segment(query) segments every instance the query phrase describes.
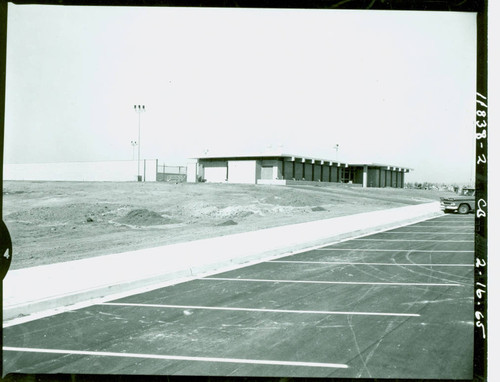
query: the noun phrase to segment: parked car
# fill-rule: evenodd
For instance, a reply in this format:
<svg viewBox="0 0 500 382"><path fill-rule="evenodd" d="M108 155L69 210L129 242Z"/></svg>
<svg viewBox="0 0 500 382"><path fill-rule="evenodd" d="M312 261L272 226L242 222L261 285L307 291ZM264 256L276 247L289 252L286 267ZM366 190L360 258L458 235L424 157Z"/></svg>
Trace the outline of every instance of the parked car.
<svg viewBox="0 0 500 382"><path fill-rule="evenodd" d="M463 188L460 194L454 197L441 197L440 200L441 206L441 210L445 212L457 212L461 214L466 214L475 211L475 189L471 188Z"/></svg>

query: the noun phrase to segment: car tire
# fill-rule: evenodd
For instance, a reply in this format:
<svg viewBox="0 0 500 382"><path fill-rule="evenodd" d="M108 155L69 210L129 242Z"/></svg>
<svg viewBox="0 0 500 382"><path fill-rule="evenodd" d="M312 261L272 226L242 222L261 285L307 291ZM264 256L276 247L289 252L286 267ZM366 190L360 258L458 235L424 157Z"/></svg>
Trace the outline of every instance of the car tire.
<svg viewBox="0 0 500 382"><path fill-rule="evenodd" d="M458 212L461 214L468 214L470 210L470 207L466 204L461 204L458 209Z"/></svg>

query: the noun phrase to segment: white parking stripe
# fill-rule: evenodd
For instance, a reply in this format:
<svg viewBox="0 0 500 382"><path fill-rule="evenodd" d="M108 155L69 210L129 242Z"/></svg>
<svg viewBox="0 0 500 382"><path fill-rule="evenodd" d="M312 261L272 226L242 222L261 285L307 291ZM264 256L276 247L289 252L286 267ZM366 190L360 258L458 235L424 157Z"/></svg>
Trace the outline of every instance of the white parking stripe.
<svg viewBox="0 0 500 382"><path fill-rule="evenodd" d="M362 315L385 316L419 317L419 314L405 313L395 313L373 312L326 311L302 310L289 310L273 309L251 308L223 307L196 306L182 305L147 304L136 303L102 303L98 305L126 306L139 307L170 308L183 309L217 310L228 311L264 312L281 313L310 314L342 315Z"/></svg>
<svg viewBox="0 0 500 382"><path fill-rule="evenodd" d="M451 242L455 243L464 242L474 242L474 240L430 240L410 239L385 239L365 238L361 238L357 239L353 239L353 241L385 241L390 242L388 241L407 242Z"/></svg>
<svg viewBox="0 0 500 382"><path fill-rule="evenodd" d="M448 221L455 222L463 222L468 223L466 222L474 221L475 216L471 215L470 217L466 217L455 219L453 217L447 218L437 219L433 219L429 220L429 222L433 221L438 222L444 222L442 221L450 222Z"/></svg>
<svg viewBox="0 0 500 382"><path fill-rule="evenodd" d="M337 262L315 261L294 261L276 260L266 261L269 263L295 263L299 264L303 263L314 264L340 265L370 265L393 266L398 266L403 267L408 266L435 267L433 266L442 267L473 267L475 264L429 264L407 263L376 263L354 262Z"/></svg>
<svg viewBox="0 0 500 382"><path fill-rule="evenodd" d="M468 216L464 216L460 218L455 218L454 216L448 217L443 217L440 219L431 219L434 220L441 221L445 221L462 222L473 221L475 217L474 215L470 215Z"/></svg>
<svg viewBox="0 0 500 382"><path fill-rule="evenodd" d="M200 278L199 280L229 281L257 282L278 283L291 283L314 284L335 284L358 285L376 285L399 286L437 286L458 287L462 286L461 284L445 283L409 283L387 282L362 282L334 281L320 281L298 280L284 280L254 279L232 278L227 278L207 277L205 278Z"/></svg>
<svg viewBox="0 0 500 382"><path fill-rule="evenodd" d="M389 232L384 232L376 235L385 234L425 234L430 235L428 234L437 235L474 235L474 232L424 232L404 231L393 231Z"/></svg>
<svg viewBox="0 0 500 382"><path fill-rule="evenodd" d="M409 252L414 253L441 253L445 252L454 253L473 253L475 250L419 250L397 249L382 249L360 248L318 248L314 250L325 251L360 251L383 252L402 252L405 254Z"/></svg>
<svg viewBox="0 0 500 382"><path fill-rule="evenodd" d="M6 346L2 348L5 351L42 353L70 355L96 356L129 358L152 359L166 360L187 361L215 362L224 363L235 363L246 364L267 365L286 366L309 367L338 368L348 368L346 364L329 363L307 362L280 361L278 360L262 360L248 359L228 358L198 357L167 355L151 354L129 353L104 352L100 351L89 351L58 349L29 348L19 347L10 347Z"/></svg>
<svg viewBox="0 0 500 382"><path fill-rule="evenodd" d="M472 229L473 227L473 225L465 224L449 225L431 224L417 224L419 225L415 225L405 226L407 227L411 227L415 228L426 227L447 228L456 228L467 227Z"/></svg>

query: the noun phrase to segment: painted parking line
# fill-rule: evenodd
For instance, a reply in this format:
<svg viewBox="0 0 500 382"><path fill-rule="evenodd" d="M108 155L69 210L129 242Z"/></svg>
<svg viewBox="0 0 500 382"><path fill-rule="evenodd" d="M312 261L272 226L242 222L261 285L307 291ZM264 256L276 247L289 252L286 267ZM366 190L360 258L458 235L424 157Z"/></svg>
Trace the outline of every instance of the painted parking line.
<svg viewBox="0 0 500 382"><path fill-rule="evenodd" d="M407 226L405 227L428 227L447 228L453 228L468 227L472 227L473 224L469 223L456 224L452 225L446 225L450 222L442 223L436 222L436 224L421 223Z"/></svg>
<svg viewBox="0 0 500 382"><path fill-rule="evenodd" d="M318 248L314 251L358 251L381 252L400 252L404 254L417 252L415 253L442 253L446 252L451 253L474 253L474 250L419 250L397 249L382 249L360 248Z"/></svg>
<svg viewBox="0 0 500 382"><path fill-rule="evenodd" d="M466 224L449 224L445 223L435 224L428 224L422 223L420 224L404 225L397 227L393 228L395 229L406 228L437 228L458 229L467 229L472 230L474 226L474 223Z"/></svg>
<svg viewBox="0 0 500 382"><path fill-rule="evenodd" d="M199 280L229 281L248 282L287 283L314 284L334 284L357 285L375 285L398 286L438 286L455 287L459 287L463 286L462 284L448 283L413 283L391 282L361 282L333 281L319 281L297 280L282 280L278 279L274 280L266 279L257 279L235 278L206 277L204 278L200 278Z"/></svg>
<svg viewBox="0 0 500 382"><path fill-rule="evenodd" d="M418 234L423 234L430 235L428 234L437 235L449 235L447 236L454 235L473 235L476 233L472 232L434 232L430 231L424 232L418 231L420 232L412 231L392 231L388 232L383 232L379 234L415 234L420 235Z"/></svg>
<svg viewBox="0 0 500 382"><path fill-rule="evenodd" d="M474 226L465 225L453 226L440 226L434 225L436 226L420 226L410 227L413 228L418 229L424 231L431 230L435 231L438 230L446 234L446 233L461 232L465 232L474 233ZM405 228L407 227L403 227L401 228Z"/></svg>
<svg viewBox="0 0 500 382"><path fill-rule="evenodd" d="M359 265L392 266L398 266L402 267L407 266L432 267L436 266L439 267L473 267L474 264L437 264L433 263L429 264L413 263L377 263L355 262L339 262L317 261L298 261L276 260L266 261L269 263L288 263L305 264L303 263L312 264L339 265Z"/></svg>
<svg viewBox="0 0 500 382"><path fill-rule="evenodd" d="M55 354L70 355L96 356L130 358L165 360L188 361L214 362L225 363L253 364L258 365L294 366L303 367L341 368L348 368L346 364L329 363L301 362L270 360L245 359L231 358L198 357L169 355L150 354L130 353L105 352L99 351L87 351L63 349L48 349L38 348L10 347L3 347L3 351L20 352L45 353Z"/></svg>
<svg viewBox="0 0 500 382"><path fill-rule="evenodd" d="M474 221L474 217L469 218L471 219L439 219L425 220L411 224L414 225L424 224L435 223L456 223L469 224Z"/></svg>
<svg viewBox="0 0 500 382"><path fill-rule="evenodd" d="M366 238L361 238L357 239L353 239L353 241L374 241L395 242L442 242L440 243L449 242L455 243L466 242L474 242L474 240L432 240L410 239L386 239Z"/></svg>
<svg viewBox="0 0 500 382"><path fill-rule="evenodd" d="M367 312L345 311L326 311L304 310L288 310L274 309L252 308L224 307L197 306L185 305L154 304L130 303L102 303L98 305L122 306L150 308L163 308L186 309L211 310L226 311L264 312L279 313L308 314L339 315L352 315L375 316L387 316L410 317L420 317L420 314L408 313L377 312Z"/></svg>

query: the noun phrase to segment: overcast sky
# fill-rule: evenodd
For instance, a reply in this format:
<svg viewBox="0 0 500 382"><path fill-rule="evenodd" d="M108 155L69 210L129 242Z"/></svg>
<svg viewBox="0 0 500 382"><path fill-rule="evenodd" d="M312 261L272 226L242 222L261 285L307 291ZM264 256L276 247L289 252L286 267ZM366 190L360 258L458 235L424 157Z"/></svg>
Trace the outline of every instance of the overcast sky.
<svg viewBox="0 0 500 382"><path fill-rule="evenodd" d="M374 162L414 168L407 181L468 182L474 175L476 19L473 13L430 12L184 8L73 7L8 4L8 25L5 163L117 160L133 159L131 140L138 140L138 117L132 105L145 104L146 112L141 115L141 157L181 165L208 149L210 154L225 152L262 152L269 148L287 153L336 159L335 145L339 143L338 159L345 162Z"/></svg>

